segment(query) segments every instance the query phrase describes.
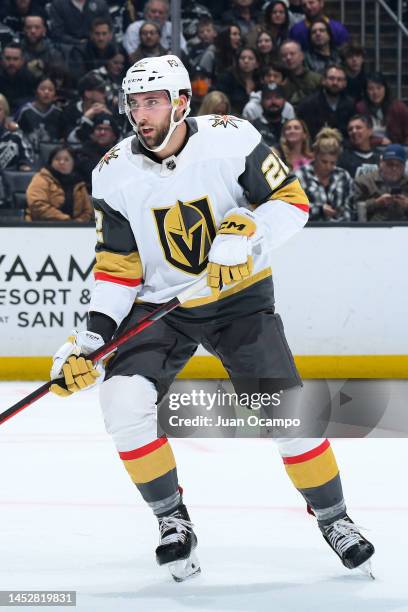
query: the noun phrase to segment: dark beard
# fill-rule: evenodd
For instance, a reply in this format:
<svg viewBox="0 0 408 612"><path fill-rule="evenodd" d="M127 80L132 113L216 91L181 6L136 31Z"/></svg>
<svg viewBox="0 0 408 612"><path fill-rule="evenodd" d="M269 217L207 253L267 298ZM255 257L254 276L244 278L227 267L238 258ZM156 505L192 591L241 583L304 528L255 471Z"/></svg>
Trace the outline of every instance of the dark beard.
<svg viewBox="0 0 408 612"><path fill-rule="evenodd" d="M169 127L170 129L170 118L167 125L159 130L156 137L155 138L153 143L148 144L145 140L142 134L139 134L139 137L143 145L150 149L155 149L161 145L164 141L168 133Z"/></svg>
<svg viewBox="0 0 408 612"><path fill-rule="evenodd" d="M265 118L269 121L277 121L282 118L281 117L282 113L282 109L280 109L276 111L272 110L264 110L263 113Z"/></svg>

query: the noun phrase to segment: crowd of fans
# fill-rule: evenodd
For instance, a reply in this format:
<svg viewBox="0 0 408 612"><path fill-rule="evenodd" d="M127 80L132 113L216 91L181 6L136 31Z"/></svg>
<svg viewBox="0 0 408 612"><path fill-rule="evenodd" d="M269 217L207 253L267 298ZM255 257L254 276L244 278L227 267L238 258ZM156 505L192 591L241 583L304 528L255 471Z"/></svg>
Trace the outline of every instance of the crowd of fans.
<svg viewBox="0 0 408 612"><path fill-rule="evenodd" d="M248 119L300 180L311 201L311 221L385 221L408 220L408 178L406 172L408 141L408 108L402 100L395 99L383 74L367 70L364 48L352 40L346 26L326 15L324 0L191 0L182 0L181 57L192 79L192 115L231 114ZM27 172L26 220L71 220L85 223L93 218L89 197L92 169L114 144L129 133L128 123L118 112L118 94L125 71L135 60L167 54L172 44L168 0L2 0L0 8L0 217L12 201L12 175Z"/></svg>

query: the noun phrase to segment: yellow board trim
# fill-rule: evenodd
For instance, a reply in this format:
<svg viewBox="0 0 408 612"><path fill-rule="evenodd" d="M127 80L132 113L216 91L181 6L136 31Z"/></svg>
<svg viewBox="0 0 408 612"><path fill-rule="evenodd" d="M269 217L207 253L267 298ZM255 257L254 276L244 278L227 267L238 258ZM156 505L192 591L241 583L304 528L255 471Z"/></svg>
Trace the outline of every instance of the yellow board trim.
<svg viewBox="0 0 408 612"><path fill-rule="evenodd" d="M306 489L320 486L328 482L337 476L338 472L337 464L331 446L321 454L307 461L295 464L285 464L285 468L289 477L297 489Z"/></svg>
<svg viewBox="0 0 408 612"><path fill-rule="evenodd" d="M319 356L295 356L295 362L303 379L334 379L357 378L390 379L408 379L408 355L355 355L349 356L323 355ZM48 379L52 361L51 357L18 357L0 357L0 381L44 380ZM227 373L218 359L211 356L193 356L180 373L178 378L191 379L212 379L227 378Z"/></svg>
<svg viewBox="0 0 408 612"><path fill-rule="evenodd" d="M131 460L123 460L124 465L133 482L137 484L144 484L163 476L176 467L175 459L170 444L167 443L150 453L142 457Z"/></svg>

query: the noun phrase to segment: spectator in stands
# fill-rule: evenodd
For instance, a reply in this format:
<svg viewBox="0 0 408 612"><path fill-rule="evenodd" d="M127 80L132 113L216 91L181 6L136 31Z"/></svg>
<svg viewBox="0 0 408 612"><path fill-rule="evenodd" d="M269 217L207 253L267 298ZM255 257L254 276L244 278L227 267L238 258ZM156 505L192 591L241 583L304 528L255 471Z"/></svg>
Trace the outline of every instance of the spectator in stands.
<svg viewBox="0 0 408 612"><path fill-rule="evenodd" d="M251 93L260 89L259 70L260 61L256 50L248 47L243 47L239 52L237 58L237 65L218 78L213 88L222 91L227 95L231 103L232 113L235 115L240 116L245 105L249 101L249 97Z"/></svg>
<svg viewBox="0 0 408 612"><path fill-rule="evenodd" d="M34 159L32 150L29 144L19 129L19 125L10 119L10 108L7 100L4 95L0 93L0 171L6 169L25 171L31 171Z"/></svg>
<svg viewBox="0 0 408 612"><path fill-rule="evenodd" d="M245 106L242 113L242 117L252 122L259 118L263 115L263 109L261 101L262 95L261 90L251 93L248 103ZM276 78L276 74L282 75L281 73L277 73L273 67L265 67L261 72L260 80L262 87L272 90L278 86L284 91L282 86L283 82L281 78ZM295 114L293 106L285 100L285 103L282 109L282 119L285 121L294 118Z"/></svg>
<svg viewBox="0 0 408 612"><path fill-rule="evenodd" d="M362 46L355 43L351 42L342 46L339 51L346 71L347 79L347 86L346 93L356 101L360 101L363 97L364 92L366 85L366 76L364 64L365 60L365 52Z"/></svg>
<svg viewBox="0 0 408 612"><path fill-rule="evenodd" d="M390 143L408 144L408 108L403 101L392 99L390 88L383 74L379 73L368 74L363 100L356 104L357 113L369 115L372 120L374 128L373 137L373 145L384 145Z"/></svg>
<svg viewBox="0 0 408 612"><path fill-rule="evenodd" d="M338 130L330 128L323 128L318 134L312 148L314 155L314 161L308 165L302 166L296 173L310 201L310 221L348 221L352 218L353 202L353 182L349 174L343 169L336 165L341 152L341 146L342 136Z"/></svg>
<svg viewBox="0 0 408 612"><path fill-rule="evenodd" d="M243 35L247 35L257 24L259 17L259 12L256 8L256 4L255 0L231 0L231 8L223 13L221 20L223 24L229 24L233 23L238 25Z"/></svg>
<svg viewBox="0 0 408 612"><path fill-rule="evenodd" d="M78 79L88 72L106 65L107 59L111 57L116 48L116 44L113 40L113 30L110 18L96 17L91 24L89 34L89 38L86 43L72 48L69 61L70 67Z"/></svg>
<svg viewBox="0 0 408 612"><path fill-rule="evenodd" d="M305 19L295 24L291 29L289 33L290 38L299 42L306 52L309 48L309 40L308 31L311 25L318 19L323 19L329 24L333 38L333 45L337 47L347 42L350 36L348 31L345 26L341 23L324 15L324 0L301 0L305 15Z"/></svg>
<svg viewBox="0 0 408 612"><path fill-rule="evenodd" d="M355 201L359 211L359 219L373 222L396 221L408 221L408 177L405 173L406 154L403 146L396 144L392 144L387 146L383 154L378 168L372 172L360 175L355 181Z"/></svg>
<svg viewBox="0 0 408 612"><path fill-rule="evenodd" d="M93 219L93 210L89 195L85 184L75 170L75 153L69 148L62 146L56 148L50 155L47 165L35 174L27 190L27 201L28 205L26 220L38 221L42 220L51 221L65 221L88 222Z"/></svg>
<svg viewBox="0 0 408 612"><path fill-rule="evenodd" d="M287 81L288 72L284 65L278 60L277 60L270 63L269 65L261 67L260 72L261 82L268 84L273 82L284 87L286 85Z"/></svg>
<svg viewBox="0 0 408 612"><path fill-rule="evenodd" d="M340 64L340 55L333 45L332 34L328 23L322 19L318 19L310 26L309 33L309 49L305 54L305 63L308 68L318 73L323 73L324 69L330 64Z"/></svg>
<svg viewBox="0 0 408 612"><path fill-rule="evenodd" d="M204 53L210 48L215 52L215 40L217 36L217 32L213 20L208 17L204 17L198 22L197 29L197 35L194 40L188 42L188 54L190 62L193 67L201 67L201 59Z"/></svg>
<svg viewBox="0 0 408 612"><path fill-rule="evenodd" d="M231 110L230 102L227 96L221 91L214 90L207 94L204 98L197 113L197 116L208 115L226 115L230 114Z"/></svg>
<svg viewBox="0 0 408 612"><path fill-rule="evenodd" d="M281 0L272 0L267 6L264 12L263 28L270 33L276 48L279 48L284 41L288 39L288 35L290 23L289 12L286 3Z"/></svg>
<svg viewBox="0 0 408 612"><path fill-rule="evenodd" d="M290 20L292 25L304 19L304 12L302 4L302 0L289 0L289 4Z"/></svg>
<svg viewBox="0 0 408 612"><path fill-rule="evenodd" d="M24 134L29 140L34 151L38 154L40 142L56 142L63 138L64 130L64 124L63 111L55 105L56 93L56 88L54 82L47 77L40 79L36 89L34 101L27 104L22 108L17 118L18 123Z"/></svg>
<svg viewBox="0 0 408 612"><path fill-rule="evenodd" d="M108 57L105 65L91 72L104 82L106 99L110 107L116 107L118 102L118 98L127 63L127 57L124 50L117 49L113 49L111 53Z"/></svg>
<svg viewBox="0 0 408 612"><path fill-rule="evenodd" d="M46 20L46 12L42 3L37 0L2 0L0 10L0 22L9 27L16 34L23 32L25 18L29 15L41 15L44 21Z"/></svg>
<svg viewBox="0 0 408 612"><path fill-rule="evenodd" d="M170 52L161 45L160 40L161 35L159 26L154 21L147 21L142 24L139 31L140 43L136 50L130 55L130 60L132 64L146 57L158 57L166 54Z"/></svg>
<svg viewBox="0 0 408 612"><path fill-rule="evenodd" d="M60 108L64 108L77 97L77 84L73 76L66 65L51 65L47 72L47 74L55 84L56 88L56 105Z"/></svg>
<svg viewBox="0 0 408 612"><path fill-rule="evenodd" d="M163 48L170 49L172 40L172 26L170 21L168 21L169 13L169 4L168 0L148 0L144 8L144 19L136 21L129 25L125 33L123 44L126 50L129 55L136 51L140 43L140 38L139 34L140 28L145 21L153 21L157 23L161 30L161 38L160 42ZM181 49L187 53L186 41L181 33Z"/></svg>
<svg viewBox="0 0 408 612"><path fill-rule="evenodd" d="M346 142L345 148L337 164L346 170L353 178L365 170L364 166L377 165L380 159L380 154L372 147L371 142L373 130L372 122L369 116L356 114L350 119L347 127L348 139Z"/></svg>
<svg viewBox="0 0 408 612"><path fill-rule="evenodd" d="M348 122L355 112L354 103L345 93L346 85L346 75L343 67L334 65L329 65L324 69L322 84L318 91L304 99L298 106L297 111L298 117L304 120L308 127L312 140L313 140L322 127L326 125L340 130L344 137L347 137L347 128Z"/></svg>
<svg viewBox="0 0 408 612"><path fill-rule="evenodd" d="M78 83L78 87L81 98L73 101L64 109L64 117L66 133L69 142L76 143L85 141L89 136L92 131L94 118L99 114L103 112L111 114L111 110L108 108L107 103L105 85L103 79L93 73L89 73L83 77Z"/></svg>
<svg viewBox="0 0 408 612"><path fill-rule="evenodd" d="M257 36L255 46L258 52L261 62L261 66L266 66L268 65L277 58L277 50L275 47L273 40L271 36L268 32L264 30L260 30Z"/></svg>
<svg viewBox="0 0 408 612"><path fill-rule="evenodd" d="M212 80L230 70L236 63L238 53L242 46L242 35L239 26L233 24L228 26L219 32L215 40L214 47L210 46L203 54L200 61L200 67L206 74L210 76Z"/></svg>
<svg viewBox="0 0 408 612"><path fill-rule="evenodd" d="M58 42L76 46L86 42L89 37L90 27L93 20L98 17L103 17L109 20L109 10L105 0L52 0L50 7L50 33L52 38Z"/></svg>
<svg viewBox="0 0 408 612"><path fill-rule="evenodd" d="M24 18L24 22L23 35L21 39L21 45L24 56L27 62L27 67L32 73L35 78L41 78L46 74L52 65L58 65L63 64L64 58L62 53L51 41L46 35L47 32L44 18L39 15L31 15Z"/></svg>
<svg viewBox="0 0 408 612"><path fill-rule="evenodd" d="M94 119L92 132L87 140L86 140L78 153L78 166L80 173L86 184L90 192L92 188L92 171L101 159L114 145L118 141L120 133L119 128L112 115L104 113L100 113Z"/></svg>
<svg viewBox="0 0 408 612"><path fill-rule="evenodd" d="M289 167L295 171L306 165L310 164L313 160L313 153L311 149L311 142L310 135L305 122L297 118L293 118L286 121L283 126L280 141L279 152L283 160Z"/></svg>
<svg viewBox="0 0 408 612"><path fill-rule="evenodd" d="M282 129L285 119L283 116L283 109L286 102L283 88L275 84L264 85L261 91L261 101L262 113L260 117L252 121L253 125L261 134L264 141L270 146L277 147L279 144Z"/></svg>
<svg viewBox="0 0 408 612"><path fill-rule="evenodd" d="M12 114L25 103L33 98L35 87L35 79L31 72L28 70L21 46L17 43L11 42L6 45L2 50L0 71L0 91L7 98Z"/></svg>
<svg viewBox="0 0 408 612"><path fill-rule="evenodd" d="M315 92L319 87L322 79L321 75L310 70L304 65L304 54L299 43L294 41L286 41L281 45L280 52L281 60L288 73L287 81L285 85L286 98L295 106L304 99L303 98Z"/></svg>

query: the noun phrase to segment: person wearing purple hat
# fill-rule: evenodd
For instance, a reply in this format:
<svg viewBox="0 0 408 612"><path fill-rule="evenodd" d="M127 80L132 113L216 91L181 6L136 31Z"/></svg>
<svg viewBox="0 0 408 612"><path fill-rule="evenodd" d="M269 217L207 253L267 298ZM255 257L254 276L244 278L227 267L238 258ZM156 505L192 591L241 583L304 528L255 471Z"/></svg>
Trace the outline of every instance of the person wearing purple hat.
<svg viewBox="0 0 408 612"><path fill-rule="evenodd" d="M408 177L405 171L407 156L405 148L398 144L391 144L386 147L379 163L378 169L358 177L355 181L355 199L359 212L359 219L363 220L365 216L367 221L408 221Z"/></svg>

